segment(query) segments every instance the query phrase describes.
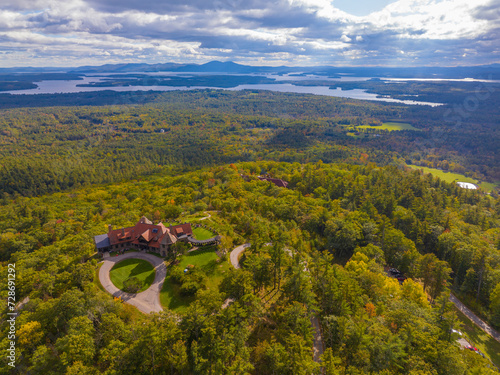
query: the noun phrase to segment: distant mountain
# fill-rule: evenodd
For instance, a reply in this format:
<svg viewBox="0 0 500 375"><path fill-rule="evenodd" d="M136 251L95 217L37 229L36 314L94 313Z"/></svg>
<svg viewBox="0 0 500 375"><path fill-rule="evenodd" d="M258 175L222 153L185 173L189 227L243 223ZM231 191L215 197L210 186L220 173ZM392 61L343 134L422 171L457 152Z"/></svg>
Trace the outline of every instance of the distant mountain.
<svg viewBox="0 0 500 375"><path fill-rule="evenodd" d="M149 72L166 71L170 71L179 67L183 66L183 64L170 63L160 64L131 63L130 63L125 64L107 64L100 66L84 66L76 68L72 68L71 72L84 73L119 73L142 72Z"/></svg>
<svg viewBox="0 0 500 375"><path fill-rule="evenodd" d="M11 68L0 68L0 73L3 74L26 73L64 73L68 71L68 68L54 67L13 67Z"/></svg>
<svg viewBox="0 0 500 375"><path fill-rule="evenodd" d="M235 63L230 61L228 62L213 61L200 65L194 64L190 64L180 67L176 68L175 71L180 72L197 72L230 73L254 73L260 71L260 67L255 67L247 66Z"/></svg>
<svg viewBox="0 0 500 375"><path fill-rule="evenodd" d="M31 67L19 68L0 68L0 74L25 73L65 73L87 74L110 73L151 73L156 72L237 74L252 74L261 73L306 75L311 74L334 77L345 75L363 77L398 78L427 78L458 79L467 78L500 79L500 64L494 64L478 66L460 67L335 67L329 66L293 67L281 66L277 67L261 66L250 66L232 62L211 61L203 64L181 64L172 62L159 64L134 63L118 64L107 64L99 66L84 66L73 68L35 68Z"/></svg>
<svg viewBox="0 0 500 375"><path fill-rule="evenodd" d="M153 64L108 64L100 66L84 66L71 69L70 72L85 73L120 73L143 72L180 72L205 73L247 74L256 73L284 73L318 69L318 67L312 68L302 68L282 66L277 67L259 66L252 66L244 65L229 61L228 62L214 61L202 64L179 64L175 63Z"/></svg>

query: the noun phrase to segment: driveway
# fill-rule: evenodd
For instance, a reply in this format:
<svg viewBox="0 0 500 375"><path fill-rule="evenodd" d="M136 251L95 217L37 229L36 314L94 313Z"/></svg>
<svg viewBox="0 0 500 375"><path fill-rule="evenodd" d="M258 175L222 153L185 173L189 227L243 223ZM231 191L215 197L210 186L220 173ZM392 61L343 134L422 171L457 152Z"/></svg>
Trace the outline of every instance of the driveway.
<svg viewBox="0 0 500 375"><path fill-rule="evenodd" d="M251 246L250 242L245 244L241 245L233 249L230 254L230 260L234 268L238 269L240 268L239 261L239 257L242 252L247 248Z"/></svg>
<svg viewBox="0 0 500 375"><path fill-rule="evenodd" d="M107 257L104 260L99 272L99 279L104 289L115 297L119 297L124 301L136 307L142 312L147 314L153 312L159 312L163 310L160 301L160 292L167 272L166 267L162 259L150 254L138 252L130 252L122 255ZM154 281L148 289L138 294L133 294L124 292L117 288L110 280L109 273L112 268L116 263L128 258L133 258L145 260L152 264L156 272Z"/></svg>

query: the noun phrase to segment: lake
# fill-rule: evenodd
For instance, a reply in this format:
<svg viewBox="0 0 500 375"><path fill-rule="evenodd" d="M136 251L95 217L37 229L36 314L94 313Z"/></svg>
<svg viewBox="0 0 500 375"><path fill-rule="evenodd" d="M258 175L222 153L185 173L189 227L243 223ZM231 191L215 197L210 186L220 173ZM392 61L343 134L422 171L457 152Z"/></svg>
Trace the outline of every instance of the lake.
<svg viewBox="0 0 500 375"><path fill-rule="evenodd" d="M272 91L319 95L364 100L376 101L414 105L425 105L434 107L442 105L442 103L434 103L410 100L400 100L387 97L380 97L376 94L368 93L364 89L342 90L341 88L331 89L326 86L299 86L288 83L277 83L275 84L247 84L241 85L231 88L224 89L233 91L238 90L267 90ZM17 95L26 94L43 94L66 93L86 92L110 90L117 91L166 91L183 90L206 89L222 89L215 87L193 86L135 86L101 87L77 87L78 84L86 84L103 80L105 76L97 76L85 77L81 80L70 80L66 81L56 80L48 80L39 82L35 82L39 87L35 89L6 91L1 93L8 93ZM295 77L268 75L271 78L276 78L278 82L282 80L288 80L292 78L295 80L311 80L315 79L319 80L344 81L365 81L371 79L371 77L349 77L335 78L316 76ZM162 75L168 75L166 72Z"/></svg>

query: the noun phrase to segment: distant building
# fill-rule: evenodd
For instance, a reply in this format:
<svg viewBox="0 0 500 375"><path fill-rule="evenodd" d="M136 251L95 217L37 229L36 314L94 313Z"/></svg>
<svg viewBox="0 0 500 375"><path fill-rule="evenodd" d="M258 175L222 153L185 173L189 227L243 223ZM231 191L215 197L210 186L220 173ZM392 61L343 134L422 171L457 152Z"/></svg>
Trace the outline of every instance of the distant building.
<svg viewBox="0 0 500 375"><path fill-rule="evenodd" d="M457 182L457 186L458 185L462 188L475 190L478 189L477 185L471 183L465 182Z"/></svg>
<svg viewBox="0 0 500 375"><path fill-rule="evenodd" d="M258 176L258 179L262 181L266 181L270 182L279 187L289 188L288 187L288 182L281 179L271 178L270 177Z"/></svg>
<svg viewBox="0 0 500 375"><path fill-rule="evenodd" d="M169 246L178 241L189 241L193 233L189 223L166 227L163 223L153 224L150 220L143 216L135 226L113 230L110 224L108 228L108 233L96 236L94 238L95 245L98 252L117 251L133 248L140 250L145 250L157 252L162 256L166 256Z"/></svg>
<svg viewBox="0 0 500 375"><path fill-rule="evenodd" d="M284 180L280 179L272 178L264 176L257 176L258 179L262 181L266 181L270 182L279 187L289 188L288 187L288 182ZM255 177L241 174L241 176L244 180L248 182L254 178L256 178Z"/></svg>

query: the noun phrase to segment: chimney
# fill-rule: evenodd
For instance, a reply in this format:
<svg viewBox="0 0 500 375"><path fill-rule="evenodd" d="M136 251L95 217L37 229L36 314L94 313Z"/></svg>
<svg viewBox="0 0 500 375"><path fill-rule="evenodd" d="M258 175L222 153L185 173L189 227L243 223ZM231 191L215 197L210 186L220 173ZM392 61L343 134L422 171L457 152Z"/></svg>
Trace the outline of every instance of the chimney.
<svg viewBox="0 0 500 375"><path fill-rule="evenodd" d="M108 224L108 233L112 231L112 225L110 224Z"/></svg>
<svg viewBox="0 0 500 375"><path fill-rule="evenodd" d="M125 236L125 232L123 227L122 230L122 236Z"/></svg>

